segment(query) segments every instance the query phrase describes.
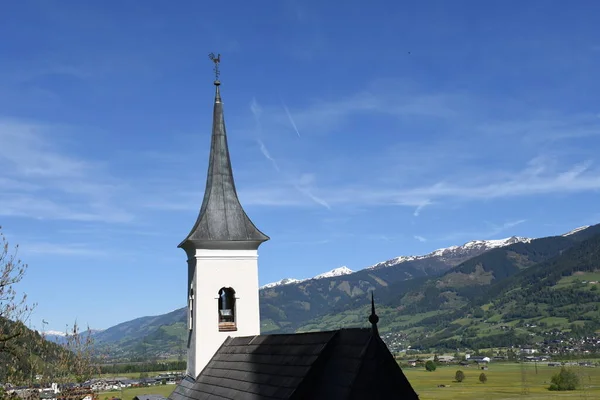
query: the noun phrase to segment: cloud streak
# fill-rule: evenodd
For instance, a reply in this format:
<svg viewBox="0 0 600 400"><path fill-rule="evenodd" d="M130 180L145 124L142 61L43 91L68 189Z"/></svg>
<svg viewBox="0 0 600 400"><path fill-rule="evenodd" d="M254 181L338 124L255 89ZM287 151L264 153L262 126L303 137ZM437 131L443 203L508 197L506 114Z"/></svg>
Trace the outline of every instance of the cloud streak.
<svg viewBox="0 0 600 400"><path fill-rule="evenodd" d="M528 196L600 191L600 171L591 168L594 163L587 161L554 171L548 171L546 166L529 166L504 178L497 178L493 180L485 179L485 171L481 171L481 175L466 177L464 182L449 183L442 181L430 185L401 187L368 185L355 185L349 184L317 188L315 182L311 182L311 187L319 191L322 202L330 206L334 204L352 204L376 206L391 205L418 207L413 214L417 216L424 206L443 201L475 201ZM282 204L299 204L289 198L295 197L283 186L270 188L270 204L281 200Z"/></svg>
<svg viewBox="0 0 600 400"><path fill-rule="evenodd" d="M253 97L250 106L251 113L252 113L255 119L257 124L260 125L260 120L262 113L262 108L257 101L255 97Z"/></svg>
<svg viewBox="0 0 600 400"><path fill-rule="evenodd" d="M491 226L490 232L489 230L484 236L489 237L500 234L500 233L524 223L528 220L525 219L518 219L520 220L509 221L499 225L491 223L487 223Z"/></svg>
<svg viewBox="0 0 600 400"><path fill-rule="evenodd" d="M290 123L292 126L298 137L301 138L301 135L293 118L288 108L282 100L282 105L285 111Z"/></svg>
<svg viewBox="0 0 600 400"><path fill-rule="evenodd" d="M271 156L268 150L262 140L258 139L257 138L257 142L259 145L260 150L262 154L266 159L270 161L273 166L274 169L278 172L280 172L280 169L277 163Z"/></svg>
<svg viewBox="0 0 600 400"><path fill-rule="evenodd" d="M417 207L413 213L413 216L418 217L425 206L432 204L428 199L427 201L425 201L421 204L417 206Z"/></svg>
<svg viewBox="0 0 600 400"><path fill-rule="evenodd" d="M315 174L304 173L297 178L288 177L284 180L273 180L269 184L257 183L244 186L239 192L246 206L258 206L307 207L317 204L331 210L334 206L374 207L391 206L414 207L413 215L417 217L425 206L430 207L442 205L449 202L474 202L542 195L560 195L570 193L587 193L600 191L600 170L592 168L594 163L587 161L561 168L544 161L535 161L528 163L520 170L496 176L484 170L480 170L455 182L441 181L426 185L396 184L391 179L382 184L375 182L352 182L350 176L346 181L336 184L318 184ZM193 205L200 193L177 191L178 198L163 201L164 207L171 209L184 209ZM298 190L305 196L297 196ZM159 202L155 207L162 208Z"/></svg>
<svg viewBox="0 0 600 400"><path fill-rule="evenodd" d="M68 131L68 127L58 127L0 118L0 167L4 176L0 181L0 215L7 216L80 221L129 222L134 216L118 205L115 199L121 193L119 182L106 173L101 163L89 161L68 154L60 149L55 141L51 143L47 138L58 129Z"/></svg>
<svg viewBox="0 0 600 400"><path fill-rule="evenodd" d="M23 246L24 251L34 254L64 256L81 256L85 257L92 256L108 256L107 252L97 249L91 248L85 244L44 243L33 243Z"/></svg>
<svg viewBox="0 0 600 400"><path fill-rule="evenodd" d="M330 205L322 198L314 194L312 183L314 180L314 175L310 174L302 174L297 180L287 174L284 174L286 184L291 186L315 203L328 209L331 209ZM271 155L265 144L261 139L257 139L261 153L265 159L267 159L278 173L282 172L277 162ZM250 105L250 109L255 118L259 132L261 129L261 120L262 108L258 103L254 97ZM288 113L290 121L295 128L292 117ZM299 137L301 135L297 132Z"/></svg>
<svg viewBox="0 0 600 400"><path fill-rule="evenodd" d="M240 187L240 195L248 206L310 207L320 206L331 210L337 206L375 207L384 206L403 206L413 208L413 217L420 216L424 208L438 206L450 202L467 202L542 195L593 192L600 190L600 171L590 156L582 161L569 163L543 153L526 161L511 161L510 166L479 165L476 170L471 167L479 162L477 138L466 142L458 142L454 132L449 132L447 139L420 147L411 146L403 137L396 143L386 143L385 152L378 149L370 154L359 148L354 152L334 160L331 152L320 143L316 149L325 153L315 153L315 145L306 136L302 142L287 143L278 137L264 135L261 125L270 113L253 98L249 106L260 134L255 140L262 157L270 163L277 176L267 176L259 182L253 181ZM181 210L197 207L198 193L188 191L186 182L168 181L155 186L133 181L119 181L108 173L103 164L70 155L47 140L54 127L0 118L0 165L6 173L0 180L0 215L82 221L127 222L135 220L131 205L144 204L152 209ZM325 102L319 101L303 110L298 111L293 119L284 103L282 121L296 129L296 119L329 125L347 120L356 112L397 115L427 115L442 118L455 118L465 101L452 103L451 99L463 99L453 95L420 95L410 103L403 96L388 102L389 92L379 98L368 90L338 101ZM510 124L476 126L493 138L513 129ZM285 155L285 164L279 164L271 151L273 147ZM537 132L548 124L532 123L526 132ZM570 129L566 122L552 124L566 132ZM170 155L161 153L161 163L167 163ZM266 138L272 138L275 145L267 147ZM369 168L355 168L368 162ZM487 137L481 144L491 146ZM180 161L181 157L174 154L173 159ZM561 136L558 128L554 128L556 135ZM586 125L584 132L591 132Z"/></svg>
<svg viewBox="0 0 600 400"><path fill-rule="evenodd" d="M502 233L526 222L526 219L515 220L509 221L499 224L489 222L485 222L488 228L475 231L462 231L456 232L446 235L439 239L443 241L468 240L472 240L475 238L484 240L495 239Z"/></svg>
<svg viewBox="0 0 600 400"><path fill-rule="evenodd" d="M283 126L291 124L296 133L300 137L298 126L302 126L305 133L308 129L311 133L317 134L328 133L358 116L389 116L397 118L416 117L421 118L444 119L456 118L462 115L464 111L474 108L476 103L463 94L459 93L430 93L419 91L407 84L394 80L382 80L374 82L364 89L344 98L332 99L316 99L309 105L301 109L295 109L293 117L287 105L281 101L282 107L275 105L266 105L262 124L275 132ZM264 108L260 108L261 114Z"/></svg>

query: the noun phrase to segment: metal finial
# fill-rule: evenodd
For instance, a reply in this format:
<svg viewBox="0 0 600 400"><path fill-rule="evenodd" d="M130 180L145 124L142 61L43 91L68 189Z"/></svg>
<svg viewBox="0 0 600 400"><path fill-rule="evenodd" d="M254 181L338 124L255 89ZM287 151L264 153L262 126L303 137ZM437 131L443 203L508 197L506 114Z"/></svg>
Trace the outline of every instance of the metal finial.
<svg viewBox="0 0 600 400"><path fill-rule="evenodd" d="M377 325L379 318L376 314L375 312L374 295L372 290L371 295L372 293L371 304L371 314L369 317L369 321L372 325L373 332L378 334L378 330Z"/></svg>
<svg viewBox="0 0 600 400"><path fill-rule="evenodd" d="M214 66L213 70L215 74L215 85L219 85L220 84L219 79L220 73L219 66L221 59L220 61L221 54L220 56L220 52L216 57L214 53L210 53L209 55L209 59L214 62L215 66Z"/></svg>

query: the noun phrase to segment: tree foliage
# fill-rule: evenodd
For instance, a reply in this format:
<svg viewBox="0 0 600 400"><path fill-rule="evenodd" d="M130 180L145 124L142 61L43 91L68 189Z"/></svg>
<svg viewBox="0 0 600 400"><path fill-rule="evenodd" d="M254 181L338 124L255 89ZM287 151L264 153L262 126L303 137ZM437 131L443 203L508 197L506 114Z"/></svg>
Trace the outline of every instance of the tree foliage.
<svg viewBox="0 0 600 400"><path fill-rule="evenodd" d="M463 382L466 376L462 370L457 370L455 374L455 381L458 382Z"/></svg>
<svg viewBox="0 0 600 400"><path fill-rule="evenodd" d="M435 371L437 367L435 362L430 360L425 363L425 369L430 372L431 372Z"/></svg>
<svg viewBox="0 0 600 400"><path fill-rule="evenodd" d="M34 308L26 303L27 295L17 293L17 285L24 277L27 267L17 256L18 252L18 246L11 248L8 241L2 232L0 226L0 364L7 367L0 367L0 383L9 379L15 382L21 382L29 376L32 369L31 367L37 360L32 356L33 352L39 348L42 340L26 327L24 323L28 318Z"/></svg>
<svg viewBox="0 0 600 400"><path fill-rule="evenodd" d="M0 230L0 353L9 353L13 354L17 352L17 348L13 345L15 338L22 334L24 326L21 324L13 324L8 322L13 321L25 321L33 309L26 304L26 295L18 295L15 286L21 281L25 274L27 267L17 256L18 245L12 251L6 238Z"/></svg>
<svg viewBox="0 0 600 400"><path fill-rule="evenodd" d="M485 384L486 383L488 379L485 373L482 372L479 376L479 380L480 382Z"/></svg>
<svg viewBox="0 0 600 400"><path fill-rule="evenodd" d="M95 371L92 361L92 348L93 342L90 335L83 338L76 323L66 336L67 345L63 346L48 341L39 332L26 328L25 323L33 310L33 306L27 305L27 295L17 293L16 286L24 277L27 267L17 256L18 245L12 249L4 235L0 231L0 367L0 381L15 384L33 384L35 376L42 375L42 380L35 383L46 384L52 382L60 382L69 383L74 379L80 382L90 378Z"/></svg>
<svg viewBox="0 0 600 400"><path fill-rule="evenodd" d="M552 376L551 380L551 384L548 389L552 391L564 391L575 390L579 386L580 382L579 376L571 369L566 368L562 367L560 372Z"/></svg>
<svg viewBox="0 0 600 400"><path fill-rule="evenodd" d="M89 328L84 332L80 332L77 322L75 321L73 327L67 330L65 337L66 343L64 346L67 350L61 354L57 362L55 372L59 381L66 383L74 381L81 383L86 381L99 373L99 369L94 363L94 341Z"/></svg>

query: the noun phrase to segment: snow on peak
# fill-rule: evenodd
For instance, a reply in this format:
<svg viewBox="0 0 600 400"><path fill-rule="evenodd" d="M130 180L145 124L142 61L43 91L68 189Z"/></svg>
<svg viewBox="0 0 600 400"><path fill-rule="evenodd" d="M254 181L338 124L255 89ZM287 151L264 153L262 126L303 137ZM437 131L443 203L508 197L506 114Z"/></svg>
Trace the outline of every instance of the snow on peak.
<svg viewBox="0 0 600 400"><path fill-rule="evenodd" d="M53 330L47 330L49 331L40 332L41 334L49 336L59 336L64 337L66 336L66 332L57 331Z"/></svg>
<svg viewBox="0 0 600 400"><path fill-rule="evenodd" d="M266 289L284 285L299 283L313 279L319 279L333 277L341 276L353 273L353 271L345 266L341 266L343 267L336 268L332 270L318 275L312 278L303 279L285 278L279 281L266 284L260 287L260 289Z"/></svg>
<svg viewBox="0 0 600 400"><path fill-rule="evenodd" d="M402 256L379 263L367 268L370 269L385 267L399 264L400 263L429 258L454 256L466 251L481 250L487 250L495 248L502 247L521 242L528 243L533 239L523 237L513 236L512 237L495 240L476 240L468 242L460 246L452 246L435 250L429 254L417 256Z"/></svg>
<svg viewBox="0 0 600 400"><path fill-rule="evenodd" d="M294 278L285 278L279 281L266 284L260 287L260 289L272 288L273 287L284 285L301 282L302 281Z"/></svg>
<svg viewBox="0 0 600 400"><path fill-rule="evenodd" d="M587 225L585 226L581 226L583 227L576 228L562 235L564 237L569 236L576 233L586 229L590 227L591 226Z"/></svg>
<svg viewBox="0 0 600 400"><path fill-rule="evenodd" d="M349 274L353 274L351 273L355 272L345 266L341 266L343 267L336 268L332 270L318 275L313 278L314 279L320 279L324 278L335 277Z"/></svg>
<svg viewBox="0 0 600 400"><path fill-rule="evenodd" d="M459 257L475 253L479 254L484 251L495 248L502 247L521 242L528 243L533 239L516 236L512 236L507 238L494 240L475 240L465 243L461 246L452 246L435 250L429 254L417 256L402 256L378 263L367 268L368 269L381 268L395 265L406 262L436 257L440 258L447 257ZM271 288L283 285L298 283L313 279L319 279L342 276L355 273L346 266L342 266L316 276L312 278L304 279L300 280L291 278L286 278L279 281L267 284L261 287L261 289ZM572 234L587 227L583 227L564 235Z"/></svg>
<svg viewBox="0 0 600 400"><path fill-rule="evenodd" d="M463 250L482 249L490 249L507 246L516 243L522 242L527 243L531 242L532 239L523 237L513 236L508 238L493 240L475 240L465 243L461 246L452 246L445 248L438 249L424 256L420 256L417 258L434 257L439 257L459 251Z"/></svg>
<svg viewBox="0 0 600 400"><path fill-rule="evenodd" d="M461 247L466 249L473 248L479 248L483 247L489 249L507 246L516 243L522 242L529 243L533 239L523 237L513 236L508 238L493 240L477 240L471 241L466 243Z"/></svg>

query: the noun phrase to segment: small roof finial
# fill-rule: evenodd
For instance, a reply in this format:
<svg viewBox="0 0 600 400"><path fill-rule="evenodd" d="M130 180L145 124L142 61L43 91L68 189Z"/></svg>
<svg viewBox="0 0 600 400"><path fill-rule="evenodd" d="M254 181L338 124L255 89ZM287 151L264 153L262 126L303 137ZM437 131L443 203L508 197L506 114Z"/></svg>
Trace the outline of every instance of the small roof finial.
<svg viewBox="0 0 600 400"><path fill-rule="evenodd" d="M220 74L219 65L221 60L220 57L221 57L220 52L216 57L215 54L211 52L209 55L209 59L214 62L215 66L214 66L213 70L215 74L215 79L214 84L219 87L220 83L219 78Z"/></svg>
<svg viewBox="0 0 600 400"><path fill-rule="evenodd" d="M376 314L375 312L374 295L372 290L371 295L371 314L369 317L369 321L372 325L373 332L377 334L378 334L378 330L377 325L379 318Z"/></svg>

